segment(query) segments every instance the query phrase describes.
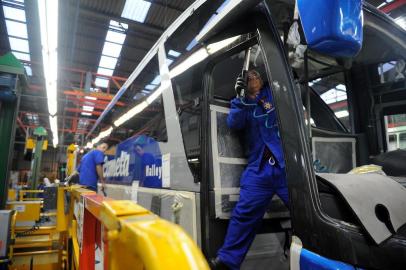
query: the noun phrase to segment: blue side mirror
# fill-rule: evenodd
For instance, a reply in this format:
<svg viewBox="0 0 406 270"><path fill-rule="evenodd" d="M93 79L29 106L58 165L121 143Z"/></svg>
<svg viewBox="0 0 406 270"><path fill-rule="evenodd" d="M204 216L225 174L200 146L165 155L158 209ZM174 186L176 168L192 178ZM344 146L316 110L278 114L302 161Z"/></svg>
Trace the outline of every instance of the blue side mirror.
<svg viewBox="0 0 406 270"><path fill-rule="evenodd" d="M297 3L304 34L309 48L317 52L337 57L355 57L361 49L363 38L363 23L362 0L297 0Z"/></svg>

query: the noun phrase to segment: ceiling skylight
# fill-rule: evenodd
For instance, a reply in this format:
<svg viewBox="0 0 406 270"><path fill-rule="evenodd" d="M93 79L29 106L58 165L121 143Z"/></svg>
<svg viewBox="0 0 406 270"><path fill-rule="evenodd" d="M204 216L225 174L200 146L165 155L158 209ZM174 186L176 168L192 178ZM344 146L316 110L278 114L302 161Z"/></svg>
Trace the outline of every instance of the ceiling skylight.
<svg viewBox="0 0 406 270"><path fill-rule="evenodd" d="M167 58L166 61L167 66L169 66L175 61L173 59Z"/></svg>
<svg viewBox="0 0 406 270"><path fill-rule="evenodd" d="M114 57L116 58L119 57L122 47L122 45L114 43L109 42L105 41L103 49L102 54L103 55Z"/></svg>
<svg viewBox="0 0 406 270"><path fill-rule="evenodd" d="M16 51L29 53L29 47L28 40L17 38L9 37L9 39L11 50Z"/></svg>
<svg viewBox="0 0 406 270"><path fill-rule="evenodd" d="M98 74L109 76L112 76L114 71L113 69L108 69L100 67L99 67L97 71Z"/></svg>
<svg viewBox="0 0 406 270"><path fill-rule="evenodd" d="M114 69L117 63L117 58L113 57L110 57L102 55L100 61L99 66L102 67L112 69Z"/></svg>
<svg viewBox="0 0 406 270"><path fill-rule="evenodd" d="M4 17L7 19L10 19L18 21L24 22L26 21L25 12L23 9L19 9L7 6L3 6Z"/></svg>
<svg viewBox="0 0 406 270"><path fill-rule="evenodd" d="M26 65L24 65L25 70L28 76L32 76L32 70L30 66Z"/></svg>
<svg viewBox="0 0 406 270"><path fill-rule="evenodd" d="M22 53L13 51L12 52L17 59L25 61L29 61L31 60L30 58L30 54L26 53Z"/></svg>
<svg viewBox="0 0 406 270"><path fill-rule="evenodd" d="M24 7L24 0L17 1L13 1L3 0L3 7L2 5L8 35L9 37L10 48L15 57L20 60L27 61L31 60L28 40L28 36L26 22L26 17ZM31 67L30 70L26 69L29 76L31 76L32 72Z"/></svg>
<svg viewBox="0 0 406 270"><path fill-rule="evenodd" d="M122 47L126 37L126 32L125 32L128 28L127 24L116 22L118 21L111 20L109 26L103 48L97 72L99 74L108 76L112 76L122 49ZM94 84L98 87L107 88L109 85L109 79L103 77L97 76Z"/></svg>
<svg viewBox="0 0 406 270"><path fill-rule="evenodd" d="M10 36L13 36L27 39L28 37L26 24L25 23L8 20L7 19L5 20L6 24L7 30Z"/></svg>
<svg viewBox="0 0 406 270"><path fill-rule="evenodd" d="M161 78L160 80L160 75L157 75L150 84L156 85L160 84Z"/></svg>
<svg viewBox="0 0 406 270"><path fill-rule="evenodd" d="M169 50L168 53L168 55L174 57L175 58L179 57L181 53L173 50Z"/></svg>
<svg viewBox="0 0 406 270"><path fill-rule="evenodd" d="M97 77L95 81L95 85L99 87L106 88L107 88L109 84L109 80L101 77Z"/></svg>
<svg viewBox="0 0 406 270"><path fill-rule="evenodd" d="M145 20L151 5L151 2L146 1L142 0L126 0L126 1L121 17L136 21L143 23L144 23Z"/></svg>
<svg viewBox="0 0 406 270"><path fill-rule="evenodd" d="M156 85L149 84L145 86L145 89L150 90L152 90L156 88Z"/></svg>
<svg viewBox="0 0 406 270"><path fill-rule="evenodd" d="M110 29L107 33L106 40L114 43L123 44L126 37L126 34L118 32L111 30Z"/></svg>

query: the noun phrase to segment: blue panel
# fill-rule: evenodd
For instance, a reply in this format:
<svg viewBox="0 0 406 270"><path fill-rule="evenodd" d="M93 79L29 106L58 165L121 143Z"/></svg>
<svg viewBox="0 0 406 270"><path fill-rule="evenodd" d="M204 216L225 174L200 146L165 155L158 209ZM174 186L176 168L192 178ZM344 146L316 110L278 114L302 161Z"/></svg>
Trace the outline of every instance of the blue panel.
<svg viewBox="0 0 406 270"><path fill-rule="evenodd" d="M307 43L310 49L318 52L336 57L354 57L360 50L362 46L363 34L363 25L362 0L298 0L298 7L303 28Z"/></svg>
<svg viewBox="0 0 406 270"><path fill-rule="evenodd" d="M300 270L354 270L356 269L352 266L345 263L329 259L321 256L315 253L309 251L303 248L301 251L300 258Z"/></svg>
<svg viewBox="0 0 406 270"><path fill-rule="evenodd" d="M129 185L135 180L139 180L140 181L139 185L145 187L162 188L162 157L158 143L154 139L143 135L131 137L117 145L115 158L113 159L106 157L104 167L104 174L108 183L122 184Z"/></svg>

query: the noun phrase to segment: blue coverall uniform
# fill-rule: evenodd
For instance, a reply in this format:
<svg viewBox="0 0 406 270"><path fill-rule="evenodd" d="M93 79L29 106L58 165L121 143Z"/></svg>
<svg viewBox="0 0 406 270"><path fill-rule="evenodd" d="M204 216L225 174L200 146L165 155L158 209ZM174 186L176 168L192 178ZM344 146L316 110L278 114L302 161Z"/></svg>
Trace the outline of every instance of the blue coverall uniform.
<svg viewBox="0 0 406 270"><path fill-rule="evenodd" d="M236 206L233 211L224 243L222 247L218 252L218 256L222 262L232 269L239 269L242 262L261 224L262 219L269 205L272 198L275 193L281 198L286 206L288 206L288 192L286 183L285 166L280 138L276 118L276 113L271 92L269 85L265 85L254 100L245 98L242 102L240 98L236 98L231 101L231 109L227 121L228 124L231 129L240 130L244 129L245 133L245 139L248 149L248 164L240 179L240 197ZM264 158L264 154L269 153L265 147L269 149L274 159Z"/></svg>

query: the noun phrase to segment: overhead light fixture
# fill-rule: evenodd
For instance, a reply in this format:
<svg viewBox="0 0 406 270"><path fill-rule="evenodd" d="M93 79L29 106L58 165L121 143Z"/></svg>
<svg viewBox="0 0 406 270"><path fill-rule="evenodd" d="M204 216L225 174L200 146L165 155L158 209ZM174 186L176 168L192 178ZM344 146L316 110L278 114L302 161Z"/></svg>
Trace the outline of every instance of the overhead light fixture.
<svg viewBox="0 0 406 270"><path fill-rule="evenodd" d="M110 136L111 132L112 134L113 128L114 127L109 127L109 128L101 132L100 133L97 137L93 139L91 143L92 143L92 145L96 144L101 140L106 137Z"/></svg>
<svg viewBox="0 0 406 270"><path fill-rule="evenodd" d="M151 94L146 100L146 101L148 104L152 104L162 93L164 89L168 87L164 87L164 85L161 85L158 89Z"/></svg>
<svg viewBox="0 0 406 270"><path fill-rule="evenodd" d="M38 7L40 23L40 29L42 50L43 66L45 81L45 86L47 95L48 111L50 115L50 122L54 146L58 143L57 117L55 116L57 112L57 95L58 57L57 53L58 43L58 0L38 0Z"/></svg>
<svg viewBox="0 0 406 270"><path fill-rule="evenodd" d="M114 121L114 125L117 127L121 126L121 125L129 120L139 113L143 111L149 104L145 101L143 101L135 106L117 119L118 120Z"/></svg>
<svg viewBox="0 0 406 270"><path fill-rule="evenodd" d="M214 43L210 44L207 46L207 50L209 54L213 54L231 44L239 38L241 36L236 36L234 37L228 38L224 40Z"/></svg>
<svg viewBox="0 0 406 270"><path fill-rule="evenodd" d="M89 96L85 96L85 99L92 100L97 100L97 98L95 97Z"/></svg>
<svg viewBox="0 0 406 270"><path fill-rule="evenodd" d="M208 52L207 52L206 48L203 47L197 51L192 54L182 62L170 70L170 77L173 78L179 75L191 67L198 63L202 61L209 56Z"/></svg>
<svg viewBox="0 0 406 270"><path fill-rule="evenodd" d="M155 91L144 101L136 105L131 109L121 116L115 121L114 122L114 126L118 127L132 118L136 115L143 111L145 109L157 99L163 92L163 91L169 87L169 81L167 81L167 83L162 85Z"/></svg>
<svg viewBox="0 0 406 270"><path fill-rule="evenodd" d="M191 67L207 58L209 55L213 54L231 44L241 36L236 36L214 43L213 43L201 48L192 54L182 62L174 67L174 68L170 70L170 77L173 78L179 75L190 68Z"/></svg>
<svg viewBox="0 0 406 270"><path fill-rule="evenodd" d="M55 116L49 116L50 128L51 128L52 136L53 147L55 148L58 144L58 136L57 121L57 117Z"/></svg>
<svg viewBox="0 0 406 270"><path fill-rule="evenodd" d="M139 22L144 23L145 20L151 5L151 2L142 0L126 0L126 1L121 17L125 18Z"/></svg>

